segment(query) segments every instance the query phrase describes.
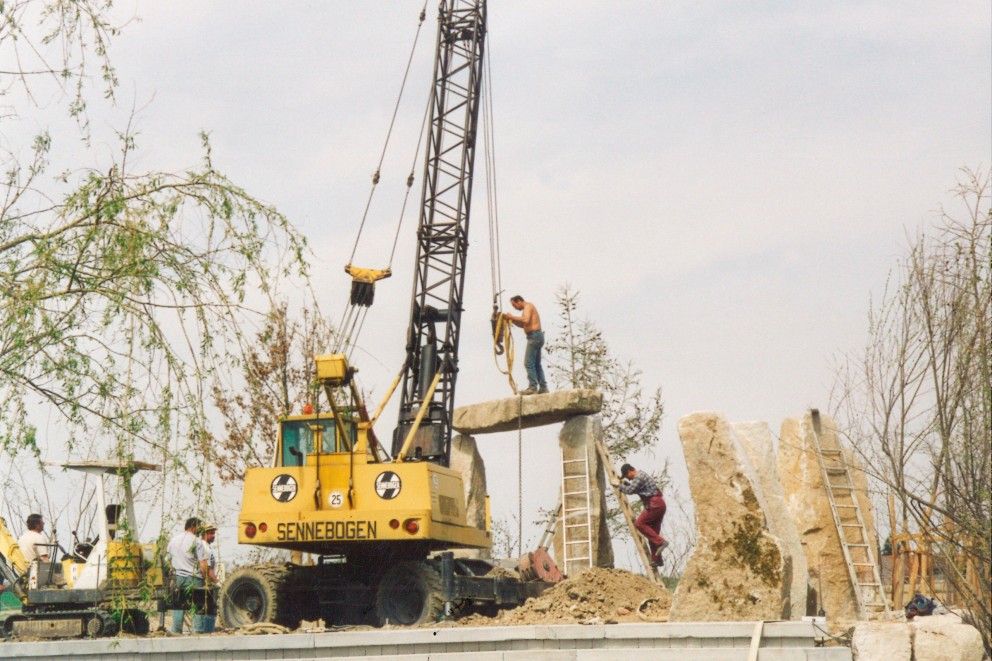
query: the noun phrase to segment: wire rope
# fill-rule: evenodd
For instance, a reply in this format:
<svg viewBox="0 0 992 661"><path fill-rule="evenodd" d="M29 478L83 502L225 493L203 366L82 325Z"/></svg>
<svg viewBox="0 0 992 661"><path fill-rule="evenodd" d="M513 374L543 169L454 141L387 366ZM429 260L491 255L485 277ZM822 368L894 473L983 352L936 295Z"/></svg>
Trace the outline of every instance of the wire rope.
<svg viewBox="0 0 992 661"><path fill-rule="evenodd" d="M491 30L486 35L488 56L485 61L486 73L484 77L482 106L483 122L483 150L485 162L490 262L490 274L494 308L499 315L495 320L494 335L494 360L499 372L507 376L511 391L516 395L517 389L512 373L514 360L514 347L510 324L501 315L502 305L500 298L503 293L502 279L496 165L494 106L493 102L491 64L492 55ZM506 357L506 368L500 365L499 356L502 352Z"/></svg>
<svg viewBox="0 0 992 661"><path fill-rule="evenodd" d="M417 27L395 105L376 169L372 177L372 184L367 201L349 260L349 264L353 261L364 227L375 191L381 175L381 169L383 164L405 88L421 31L426 15L426 0L421 10Z"/></svg>
<svg viewBox="0 0 992 661"><path fill-rule="evenodd" d="M491 274L494 301L502 291L498 204L495 143L495 127L493 101L491 64L492 56L491 30L486 32L486 43L488 56L485 60L486 74L484 78L483 119L483 131L486 162L489 221Z"/></svg>
<svg viewBox="0 0 992 661"><path fill-rule="evenodd" d="M523 459L522 454L523 450L522 435L522 405L523 397L518 394L518 436L517 440L518 464L518 556L522 556L523 528Z"/></svg>
<svg viewBox="0 0 992 661"><path fill-rule="evenodd" d="M348 263L352 264L368 218L373 198L381 176L381 171L395 125L424 22L426 18L427 1L425 0L420 12L416 31L406 64L400 87L380 156L372 180L372 184ZM346 302L339 326L340 333L337 352L351 354L356 347L357 337L363 327L370 303L362 305L350 299ZM423 141L423 136L430 104L429 95L421 130L418 135L417 143L410 172L407 178L406 189L401 207L388 262L387 271L391 270L413 183L415 168ZM365 308L358 312L357 308Z"/></svg>
<svg viewBox="0 0 992 661"><path fill-rule="evenodd" d="M425 136L428 130L428 122L432 91L429 95L425 107L417 144L407 181L407 186L400 214L400 218L395 235L387 268L391 269L396 249L412 186L415 180L415 169L420 157L420 150Z"/></svg>

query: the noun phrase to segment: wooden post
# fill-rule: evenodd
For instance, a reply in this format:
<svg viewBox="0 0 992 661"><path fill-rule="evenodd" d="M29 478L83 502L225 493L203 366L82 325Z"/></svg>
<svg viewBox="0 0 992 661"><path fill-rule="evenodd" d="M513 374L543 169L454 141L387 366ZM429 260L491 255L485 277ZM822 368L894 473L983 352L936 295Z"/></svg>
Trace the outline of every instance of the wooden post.
<svg viewBox="0 0 992 661"><path fill-rule="evenodd" d="M919 577L920 563L920 556L918 551L911 551L910 565L909 588L908 593L910 598L915 597Z"/></svg>
<svg viewBox="0 0 992 661"><path fill-rule="evenodd" d="M897 528L895 512L895 508L894 493L890 490L888 496L887 505L890 528L890 535L889 535L892 566L892 581L890 595L894 607L898 607L899 603L897 597L897 587L900 583L902 579L902 572L896 568L901 565L901 555L899 551L899 545L897 541Z"/></svg>
<svg viewBox="0 0 992 661"><path fill-rule="evenodd" d="M894 608L901 608L903 605L903 597L905 573L907 558L909 553L908 538L904 533L897 536L893 536L893 584L892 599Z"/></svg>

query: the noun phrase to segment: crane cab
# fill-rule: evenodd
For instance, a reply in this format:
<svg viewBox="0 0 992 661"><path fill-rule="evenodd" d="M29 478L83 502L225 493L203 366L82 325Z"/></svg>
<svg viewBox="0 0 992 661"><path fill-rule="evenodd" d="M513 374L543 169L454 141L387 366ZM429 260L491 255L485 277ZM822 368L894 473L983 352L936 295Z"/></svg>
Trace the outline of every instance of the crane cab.
<svg viewBox="0 0 992 661"><path fill-rule="evenodd" d="M337 455L363 454L368 448L368 426L351 419L341 420L343 432L339 428L334 416L329 414L306 414L284 418L279 424L279 435L276 448L274 465L278 467L299 467L316 465L318 460L318 448L323 460L333 462Z"/></svg>

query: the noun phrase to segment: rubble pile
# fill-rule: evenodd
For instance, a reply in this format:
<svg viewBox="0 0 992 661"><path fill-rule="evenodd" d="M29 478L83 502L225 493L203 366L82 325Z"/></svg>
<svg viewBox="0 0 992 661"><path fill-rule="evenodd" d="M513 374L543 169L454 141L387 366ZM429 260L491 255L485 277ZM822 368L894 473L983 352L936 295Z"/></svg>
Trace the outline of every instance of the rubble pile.
<svg viewBox="0 0 992 661"><path fill-rule="evenodd" d="M671 594L663 587L652 583L647 578L625 570L593 567L565 580L537 597L514 609L501 611L493 617L473 613L456 621L458 626L499 626L545 624L594 624L644 621L645 617L653 621L666 616L671 605ZM644 604L640 614L637 610Z"/></svg>

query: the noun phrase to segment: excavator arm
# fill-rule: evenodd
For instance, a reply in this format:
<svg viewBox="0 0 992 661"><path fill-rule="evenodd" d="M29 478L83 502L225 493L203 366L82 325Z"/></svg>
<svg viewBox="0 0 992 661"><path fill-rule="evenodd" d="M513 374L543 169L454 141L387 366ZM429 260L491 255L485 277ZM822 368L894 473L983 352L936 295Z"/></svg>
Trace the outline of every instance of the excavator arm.
<svg viewBox="0 0 992 661"><path fill-rule="evenodd" d="M0 516L0 577L20 599L24 599L23 585L20 579L28 573L29 565L13 535L9 530L4 519Z"/></svg>

